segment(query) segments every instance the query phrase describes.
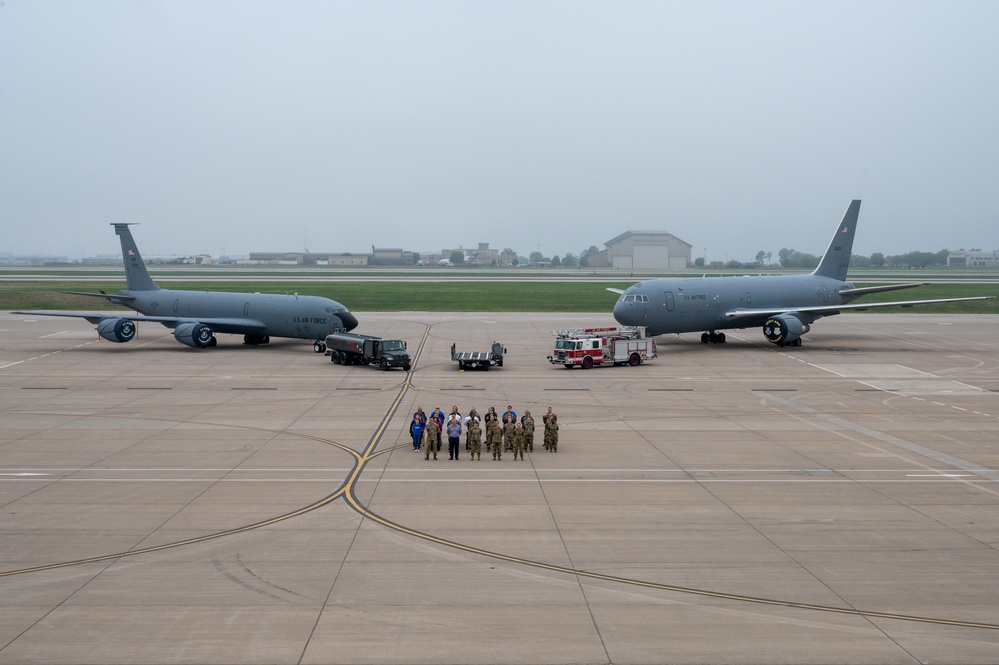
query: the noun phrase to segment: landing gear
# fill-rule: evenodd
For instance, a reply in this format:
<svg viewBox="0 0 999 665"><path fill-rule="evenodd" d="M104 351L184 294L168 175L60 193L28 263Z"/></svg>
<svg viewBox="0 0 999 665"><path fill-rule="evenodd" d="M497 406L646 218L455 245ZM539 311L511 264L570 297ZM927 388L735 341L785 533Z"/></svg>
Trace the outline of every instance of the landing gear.
<svg viewBox="0 0 999 665"><path fill-rule="evenodd" d="M245 335L243 341L244 345L249 345L253 346L264 345L269 344L269 336L249 335Z"/></svg>
<svg viewBox="0 0 999 665"><path fill-rule="evenodd" d="M723 333L716 333L715 331L703 332L701 338L701 342L705 344L709 343L716 344L722 344L726 343L726 335Z"/></svg>
<svg viewBox="0 0 999 665"><path fill-rule="evenodd" d="M313 348L315 353L324 353L326 350L326 346L324 342L320 341L316 341Z"/></svg>

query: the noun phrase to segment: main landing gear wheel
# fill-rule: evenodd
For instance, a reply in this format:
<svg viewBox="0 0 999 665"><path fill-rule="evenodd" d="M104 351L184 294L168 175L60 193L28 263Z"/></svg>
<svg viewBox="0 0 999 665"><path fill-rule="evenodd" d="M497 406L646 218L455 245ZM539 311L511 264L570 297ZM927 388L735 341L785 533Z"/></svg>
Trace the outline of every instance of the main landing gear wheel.
<svg viewBox="0 0 999 665"><path fill-rule="evenodd" d="M313 348L315 353L324 353L326 349L325 343L320 341L316 341Z"/></svg>
<svg viewBox="0 0 999 665"><path fill-rule="evenodd" d="M705 344L709 343L716 344L722 344L726 343L726 335L723 333L717 333L713 331L701 333L701 342Z"/></svg>

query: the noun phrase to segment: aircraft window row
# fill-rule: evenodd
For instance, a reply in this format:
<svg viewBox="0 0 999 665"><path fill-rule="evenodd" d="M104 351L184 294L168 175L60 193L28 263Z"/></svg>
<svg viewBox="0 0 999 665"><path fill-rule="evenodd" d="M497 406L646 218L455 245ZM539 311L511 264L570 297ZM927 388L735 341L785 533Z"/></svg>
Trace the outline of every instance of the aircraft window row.
<svg viewBox="0 0 999 665"><path fill-rule="evenodd" d="M620 298L620 301L625 302L634 302L645 303L649 302L649 298L643 294L630 294L626 295L622 295Z"/></svg>

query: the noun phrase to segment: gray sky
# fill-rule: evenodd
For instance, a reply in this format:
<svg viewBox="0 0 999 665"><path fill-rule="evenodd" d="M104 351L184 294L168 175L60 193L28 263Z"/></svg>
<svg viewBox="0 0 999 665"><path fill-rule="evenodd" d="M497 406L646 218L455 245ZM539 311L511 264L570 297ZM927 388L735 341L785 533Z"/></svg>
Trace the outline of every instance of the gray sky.
<svg viewBox="0 0 999 665"><path fill-rule="evenodd" d="M822 253L851 198L864 198L855 253L999 247L999 2L487 2L69 2L2 0L0 10L0 252L90 255L119 251L109 222L140 222L134 236L146 255L295 250L368 252L372 245L424 251L485 242L522 253L576 254L628 230L664 229L693 245L693 256L745 260L786 247Z"/></svg>

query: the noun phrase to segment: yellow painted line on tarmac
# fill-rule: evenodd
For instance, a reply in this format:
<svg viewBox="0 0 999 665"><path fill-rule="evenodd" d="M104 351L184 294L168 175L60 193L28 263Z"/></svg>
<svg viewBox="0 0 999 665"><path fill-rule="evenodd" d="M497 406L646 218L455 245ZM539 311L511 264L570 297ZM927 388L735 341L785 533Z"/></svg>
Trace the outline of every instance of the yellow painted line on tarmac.
<svg viewBox="0 0 999 665"><path fill-rule="evenodd" d="M354 460L354 466L349 475L335 492L314 503L285 514L248 525L184 540L143 548L110 554L7 571L0 571L0 578L107 561L195 544L241 533L275 524L297 517L325 506L342 497L357 482L366 462L402 446L398 446L379 452L373 452L406 393L411 386L412 369L406 373L406 379L401 385L398 393L391 406L374 434L361 454L345 445L315 436L291 432L282 432L282 434L315 441L336 447L352 456ZM412 364L414 366L424 347L430 331L428 326Z"/></svg>
<svg viewBox="0 0 999 665"><path fill-rule="evenodd" d="M288 513L248 525L184 540L117 553L8 571L0 571L0 577L5 577L57 569L112 560L170 549L199 543L241 533L282 522L302 515L327 505L340 498L345 494L349 487L345 481L335 492L318 501ZM361 466L362 456L352 449L336 442L309 435L286 432L284 434L312 440L334 446L350 454L355 460L352 477Z"/></svg>
<svg viewBox="0 0 999 665"><path fill-rule="evenodd" d="M724 593L639 580L581 570L557 565L540 562L478 548L417 531L396 523L368 510L355 498L352 486L345 494L345 500L356 510L367 518L393 530L454 549L507 562L579 577L653 589L712 598L780 607L818 611L869 618L877 618L952 626L999 630L999 625L994 624L889 613L811 604Z"/></svg>

